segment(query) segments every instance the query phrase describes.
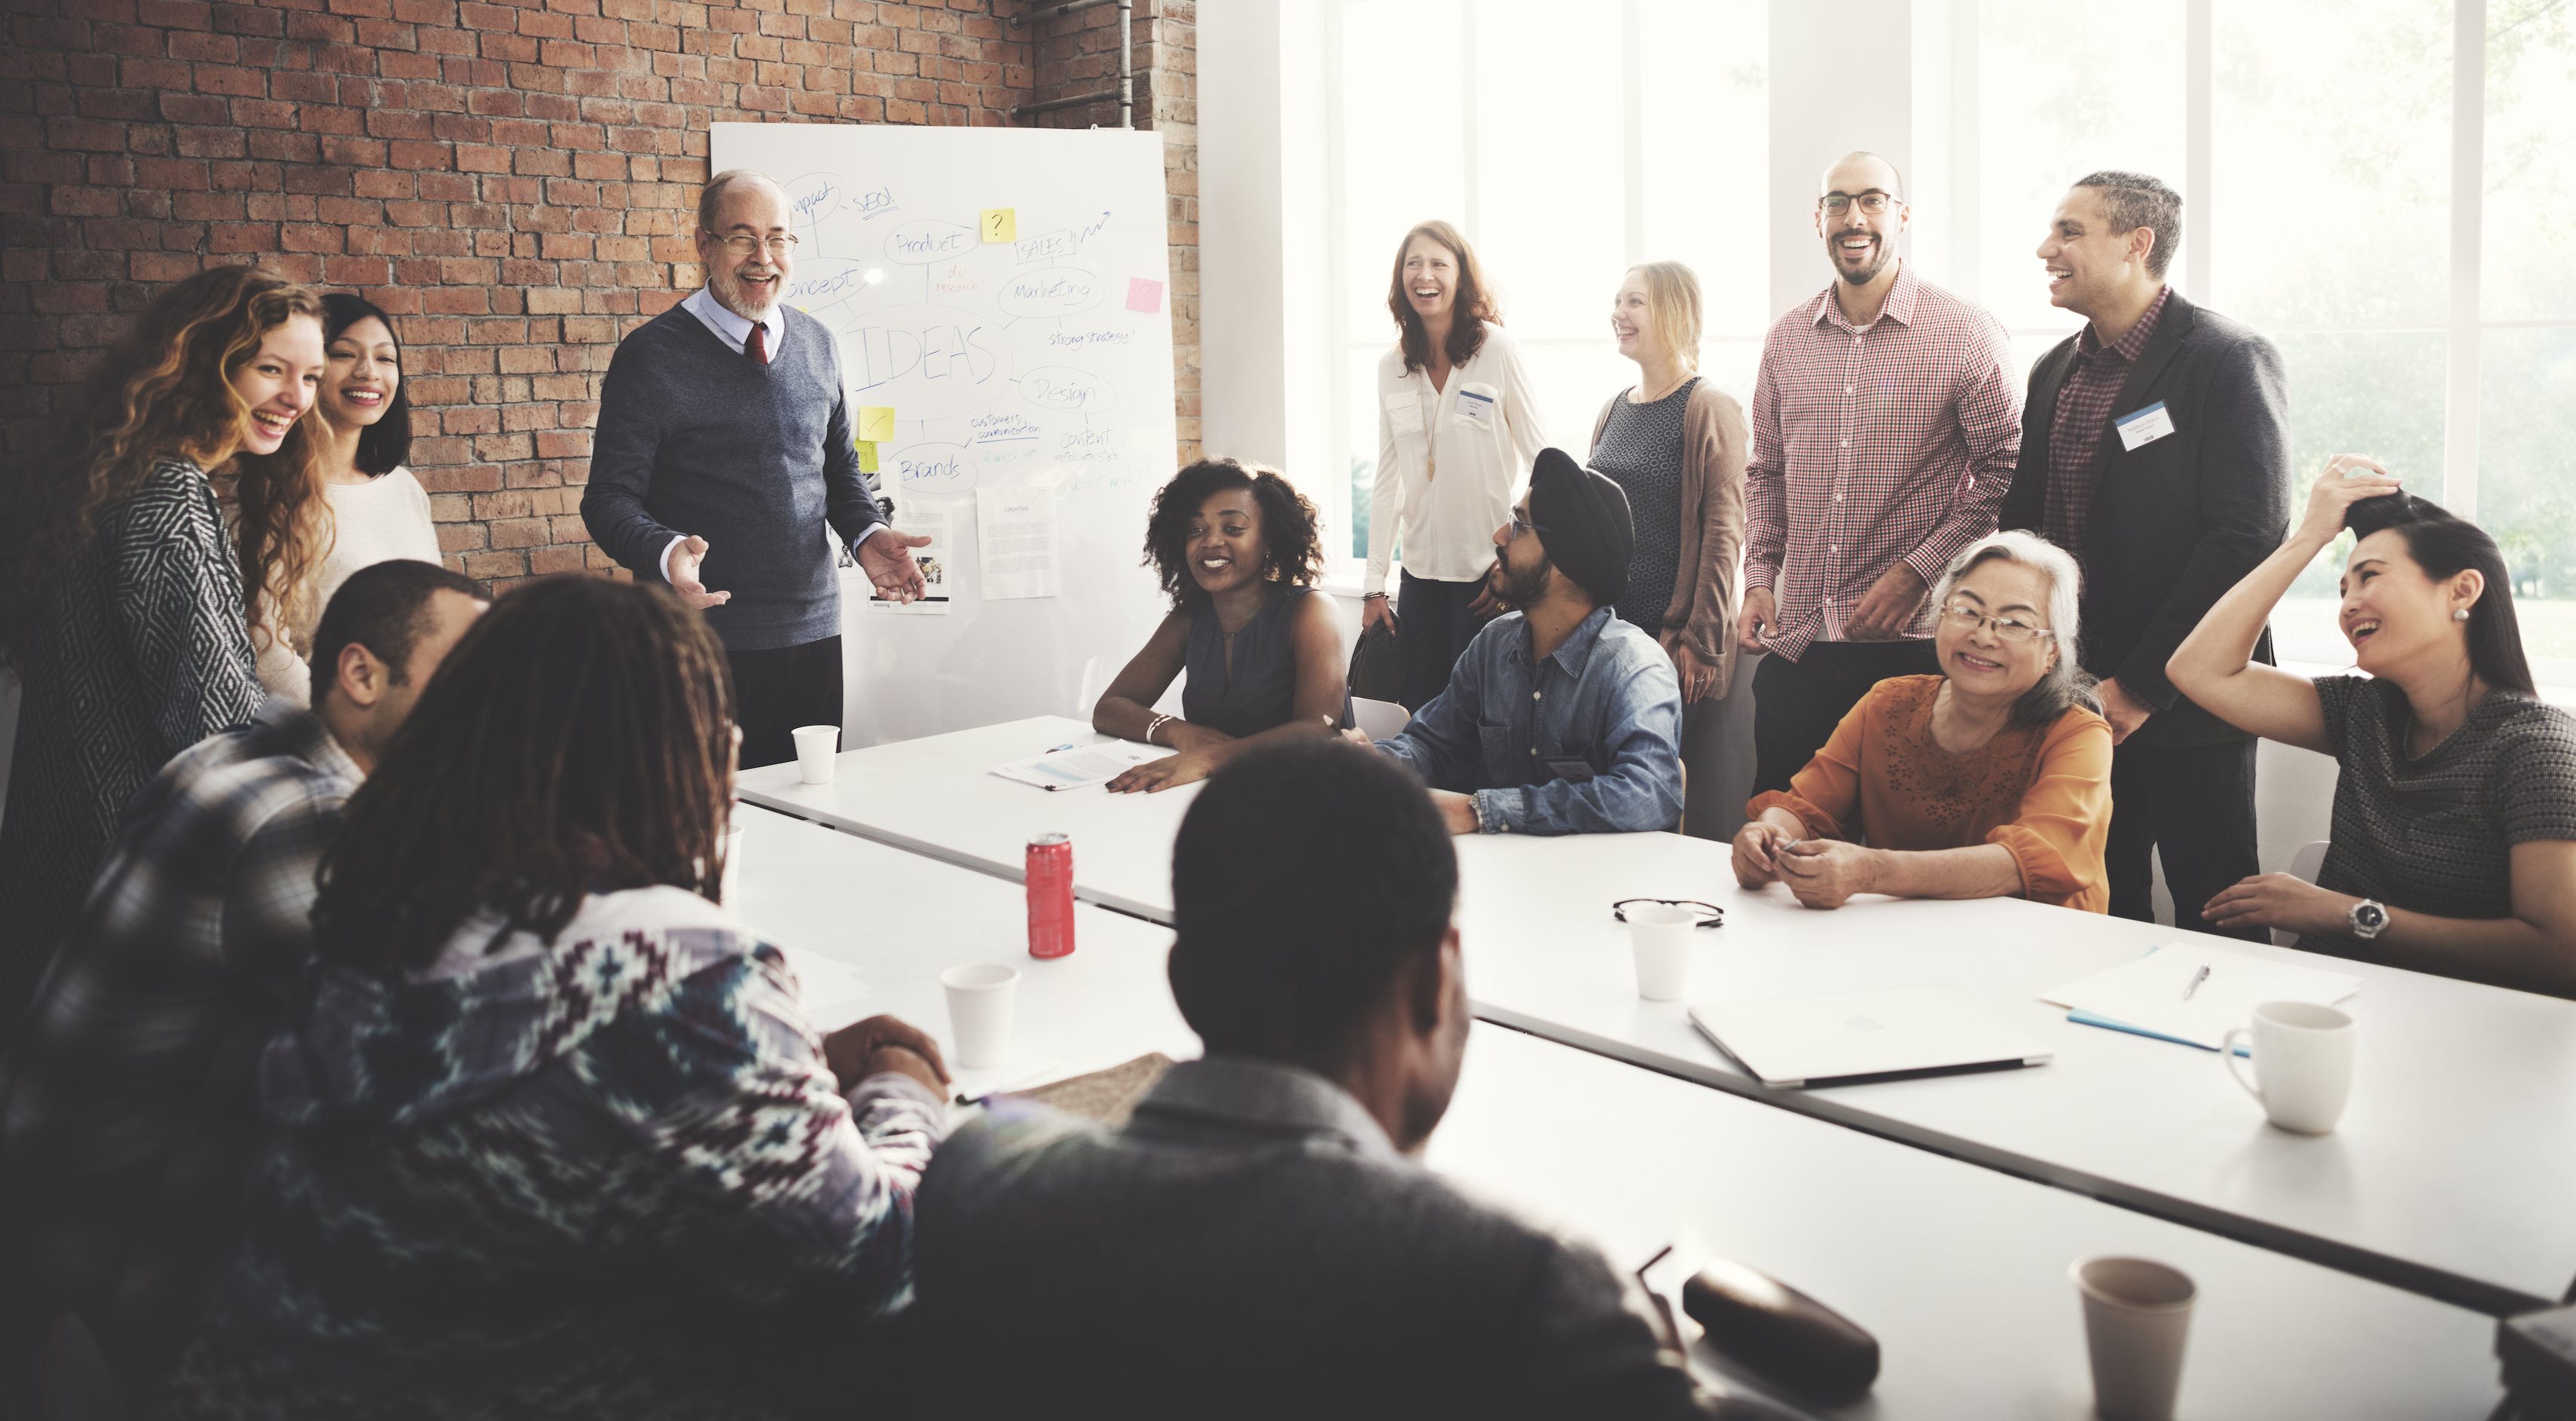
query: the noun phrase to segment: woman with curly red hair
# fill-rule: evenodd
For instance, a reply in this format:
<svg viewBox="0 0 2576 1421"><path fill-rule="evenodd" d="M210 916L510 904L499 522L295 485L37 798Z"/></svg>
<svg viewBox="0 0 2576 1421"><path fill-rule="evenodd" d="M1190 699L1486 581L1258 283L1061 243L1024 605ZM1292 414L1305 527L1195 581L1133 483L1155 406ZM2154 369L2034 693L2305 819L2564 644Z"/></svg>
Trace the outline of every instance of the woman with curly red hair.
<svg viewBox="0 0 2576 1421"><path fill-rule="evenodd" d="M24 683L0 848L0 1041L7 1038L49 955L77 914L128 800L170 757L208 735L248 719L262 703L247 609L264 592L290 604L302 594L330 533L314 484L315 432L308 418L325 369L320 300L306 288L248 266L209 269L163 292L103 362L59 424L53 447L0 483L0 656ZM237 509L229 536L209 477L230 474Z"/></svg>
<svg viewBox="0 0 2576 1421"><path fill-rule="evenodd" d="M1093 726L1102 733L1177 748L1181 753L1132 768L1108 783L1112 792L1151 791L1200 780L1252 743L1302 735L1328 735L1352 723L1344 675L1346 655L1329 598L1314 589L1324 564L1316 511L1281 475L1266 469L1220 458L1185 466L1157 495L1149 521L1145 561L1155 568L1174 609L1108 688L1094 709ZM1185 670L1181 715L1158 714L1151 708Z"/></svg>

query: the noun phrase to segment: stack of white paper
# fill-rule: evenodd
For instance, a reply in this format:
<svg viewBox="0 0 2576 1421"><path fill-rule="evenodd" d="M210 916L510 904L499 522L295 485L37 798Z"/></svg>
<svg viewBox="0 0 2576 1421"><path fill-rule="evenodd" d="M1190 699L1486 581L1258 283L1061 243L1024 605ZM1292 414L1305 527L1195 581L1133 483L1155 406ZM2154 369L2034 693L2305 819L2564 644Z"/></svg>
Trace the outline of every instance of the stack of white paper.
<svg viewBox="0 0 2576 1421"><path fill-rule="evenodd" d="M1102 744L1072 748L992 767L991 774L1052 791L1104 784L1132 766L1175 753L1163 747L1115 741Z"/></svg>
<svg viewBox="0 0 2576 1421"><path fill-rule="evenodd" d="M2097 1022L2217 1050L2230 1029L2250 1025L2253 1008L2268 1001L2297 1001L2329 1006L2355 994L2361 986L2358 978L2194 944L2167 944L2138 959L2044 993L2040 999L2101 1020ZM2210 969L2195 990L2191 984L2203 967Z"/></svg>

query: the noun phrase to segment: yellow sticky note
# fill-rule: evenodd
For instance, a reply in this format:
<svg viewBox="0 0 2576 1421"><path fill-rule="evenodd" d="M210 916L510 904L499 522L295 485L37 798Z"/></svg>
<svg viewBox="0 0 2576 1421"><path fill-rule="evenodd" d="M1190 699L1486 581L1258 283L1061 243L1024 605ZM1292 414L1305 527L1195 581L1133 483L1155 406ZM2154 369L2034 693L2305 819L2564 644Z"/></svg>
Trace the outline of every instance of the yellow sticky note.
<svg viewBox="0 0 2576 1421"><path fill-rule="evenodd" d="M892 407L861 407L856 438L863 443L887 442L895 438L896 410Z"/></svg>
<svg viewBox="0 0 2576 1421"><path fill-rule="evenodd" d="M979 225L982 243L1008 243L1016 241L1016 221L1015 208L980 209Z"/></svg>
<svg viewBox="0 0 2576 1421"><path fill-rule="evenodd" d="M858 441L856 445L859 469L865 473L875 473L879 471L877 451L877 443L869 441Z"/></svg>

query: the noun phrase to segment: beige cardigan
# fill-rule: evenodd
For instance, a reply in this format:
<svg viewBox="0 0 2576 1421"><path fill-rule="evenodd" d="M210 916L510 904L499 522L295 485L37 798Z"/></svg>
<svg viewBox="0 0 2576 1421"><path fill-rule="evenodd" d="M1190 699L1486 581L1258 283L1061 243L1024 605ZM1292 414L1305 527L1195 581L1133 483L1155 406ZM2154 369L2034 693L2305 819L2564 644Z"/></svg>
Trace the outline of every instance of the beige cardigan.
<svg viewBox="0 0 2576 1421"><path fill-rule="evenodd" d="M1679 571L1665 621L1702 662L1717 668L1711 696L1725 696L1731 683L1739 649L1735 634L1741 556L1746 526L1745 471L1749 448L1748 425L1739 404L1708 378L1702 376L1688 400L1684 417L1680 492ZM1624 389L1602 407L1591 437L1595 449L1614 404L1628 396Z"/></svg>

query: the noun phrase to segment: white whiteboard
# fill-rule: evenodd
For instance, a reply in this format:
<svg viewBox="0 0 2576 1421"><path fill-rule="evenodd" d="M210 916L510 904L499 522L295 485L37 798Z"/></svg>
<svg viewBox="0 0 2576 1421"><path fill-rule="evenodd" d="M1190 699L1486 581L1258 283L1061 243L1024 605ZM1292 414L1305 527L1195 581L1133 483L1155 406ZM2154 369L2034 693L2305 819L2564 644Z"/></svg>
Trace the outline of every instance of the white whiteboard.
<svg viewBox="0 0 2576 1421"><path fill-rule="evenodd" d="M1088 716L1091 702L1165 612L1153 574L1139 564L1151 495L1177 467L1162 138L1151 132L718 122L711 135L712 171L746 167L772 175L787 189L800 241L785 299L835 331L852 408L894 408L896 437L878 445L879 473L901 529L949 513L953 565L967 574L944 617L872 613L864 576L844 569L845 749L1046 713ZM1051 488L1058 521L1059 596L986 599L975 532L978 489ZM986 241L978 221L997 208L1014 214L1012 241Z"/></svg>

